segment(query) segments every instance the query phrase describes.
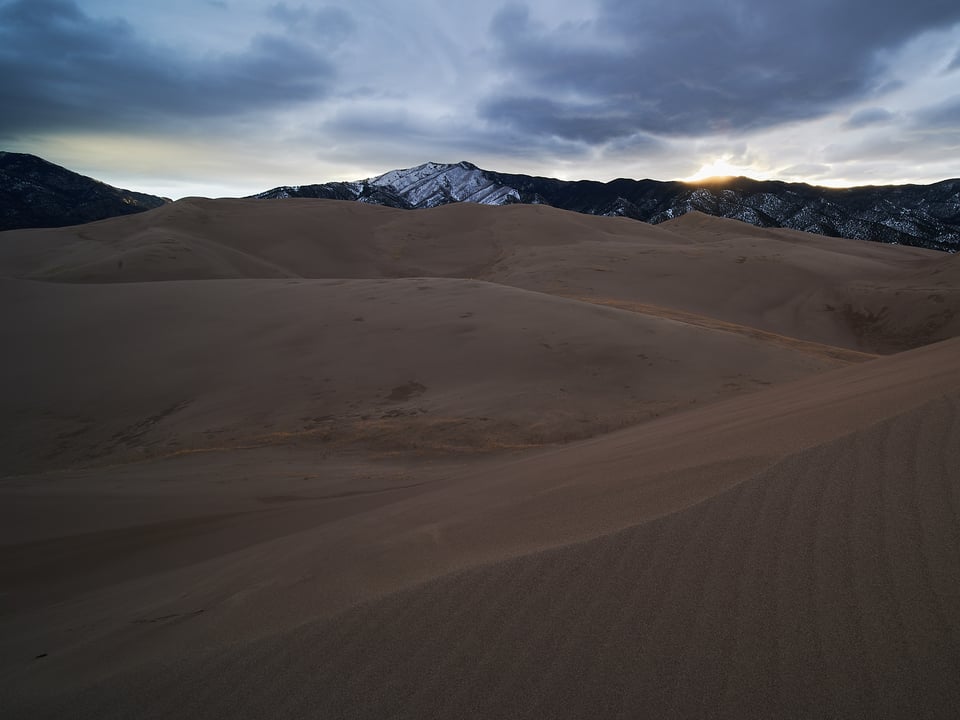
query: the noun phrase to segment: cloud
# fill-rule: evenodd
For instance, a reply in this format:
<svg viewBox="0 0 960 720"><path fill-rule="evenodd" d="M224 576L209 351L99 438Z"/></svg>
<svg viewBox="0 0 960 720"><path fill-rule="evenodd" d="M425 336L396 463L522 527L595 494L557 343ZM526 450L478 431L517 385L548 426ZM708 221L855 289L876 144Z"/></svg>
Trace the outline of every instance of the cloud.
<svg viewBox="0 0 960 720"><path fill-rule="evenodd" d="M813 163L802 163L784 168L778 171L778 176L786 178L814 178L827 176L832 171L832 167L829 165Z"/></svg>
<svg viewBox="0 0 960 720"><path fill-rule="evenodd" d="M556 102L546 98L502 97L484 103L480 109L480 116L487 120L499 121L523 133L551 135L568 140L590 144L599 144L614 138L620 138L632 134L634 126L632 117L616 108L602 103L580 104Z"/></svg>
<svg viewBox="0 0 960 720"><path fill-rule="evenodd" d="M177 155L179 172L210 174L216 147L232 181L239 156L248 165L252 155L283 159L274 184L355 177L422 162L468 160L489 168L571 177L683 177L719 161L759 176L823 177L830 182L858 181L860 166L873 178L893 167L898 177L935 178L954 172L960 133L955 81L959 69L960 5L946 0L919 0L907 6L891 0L806 0L802 3L773 3L768 0L514 0L459 4L424 0L371 0L350 4L342 0L166 0L162 3L123 3L116 0L0 0L0 143L72 163L80 146L102 164L106 146L117 148L110 162L157 165L173 146L210 149Z"/></svg>
<svg viewBox="0 0 960 720"><path fill-rule="evenodd" d="M870 107L858 111L852 114L845 123L845 127L852 129L856 129L874 125L887 123L895 117L893 113L883 108L877 107Z"/></svg>
<svg viewBox="0 0 960 720"><path fill-rule="evenodd" d="M493 19L490 30L505 81L481 106L484 117L535 133L537 129L572 139L585 137L606 140L640 131L654 135L688 137L719 133L739 133L822 116L852 102L872 95L885 81L884 56L924 31L960 21L960 5L939 0L922 0L906 5L896 0L812 0L802 3L771 3L766 0L699 0L670 4L645 0L601 0L596 18L579 24L550 27L536 19L527 7L515 4L504 7Z"/></svg>
<svg viewBox="0 0 960 720"><path fill-rule="evenodd" d="M926 130L946 130L960 133L960 95L955 95L942 102L932 106L916 111L913 116L913 127Z"/></svg>
<svg viewBox="0 0 960 720"><path fill-rule="evenodd" d="M268 11L268 15L282 24L291 33L306 33L329 44L339 45L356 32L357 25L352 15L340 8L330 7L313 8L302 5L294 6L281 2L271 6Z"/></svg>
<svg viewBox="0 0 960 720"><path fill-rule="evenodd" d="M947 72L952 72L952 71L960 69L960 50L958 50L949 64L947 68Z"/></svg>
<svg viewBox="0 0 960 720"><path fill-rule="evenodd" d="M374 105L375 111L370 108L347 108L333 114L330 118L306 130L307 137L337 137L337 148L328 150L340 159L358 162L362 155L390 156L400 163L418 164L428 159L442 161L476 160L480 157L505 156L546 159L551 158L569 159L582 158L592 150L588 145L544 134L533 137L526 133L512 128L475 126L465 130L462 122L450 117L435 117L388 105ZM426 147L429 157L423 155Z"/></svg>
<svg viewBox="0 0 960 720"><path fill-rule="evenodd" d="M90 17L73 0L17 0L0 5L0 106L0 137L26 132L89 129L126 129L152 127L171 121L236 116L318 99L328 95L335 68L317 45L285 34L267 33L256 34L242 50L206 57L188 57L179 51L146 41L125 21Z"/></svg>

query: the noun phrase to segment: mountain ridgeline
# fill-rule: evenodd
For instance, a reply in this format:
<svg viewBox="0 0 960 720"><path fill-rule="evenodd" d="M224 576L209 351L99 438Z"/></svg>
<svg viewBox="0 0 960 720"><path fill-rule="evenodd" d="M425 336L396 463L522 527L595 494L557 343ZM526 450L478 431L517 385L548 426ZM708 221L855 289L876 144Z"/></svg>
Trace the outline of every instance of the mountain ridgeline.
<svg viewBox="0 0 960 720"><path fill-rule="evenodd" d="M170 200L161 197L120 189L69 170L32 155L0 151L0 231L20 228L61 227L86 223L122 215L127 215L159 207Z"/></svg>
<svg viewBox="0 0 960 720"><path fill-rule="evenodd" d="M564 180L483 170L468 162L441 164L432 162L358 181L279 187L251 196L258 199L319 198L356 201L402 209L420 209L464 201L494 206L520 203L545 205L591 215L622 217L658 224L692 211L739 220L761 227L794 229L829 236L922 247L952 252L960 251L960 179L950 179L929 185L872 186L838 189L775 181L758 181L743 177L721 178L695 182L618 179L609 182ZM146 211L170 202L166 198L120 189L27 154L0 152L0 231L20 228L61 227Z"/></svg>
<svg viewBox="0 0 960 720"><path fill-rule="evenodd" d="M695 210L714 216L736 219L761 227L788 228L830 236L923 247L952 252L960 251L960 178L927 185L875 186L838 189L775 181L758 181L743 177L693 182L618 179L606 183L586 180L572 181L487 171L466 162L455 164L429 163L405 170L395 170L367 180L280 187L252 196L260 199L321 198L357 201L406 209L428 208L455 202L474 202L491 205L518 203L543 204L580 213L605 216L621 216L656 224Z"/></svg>

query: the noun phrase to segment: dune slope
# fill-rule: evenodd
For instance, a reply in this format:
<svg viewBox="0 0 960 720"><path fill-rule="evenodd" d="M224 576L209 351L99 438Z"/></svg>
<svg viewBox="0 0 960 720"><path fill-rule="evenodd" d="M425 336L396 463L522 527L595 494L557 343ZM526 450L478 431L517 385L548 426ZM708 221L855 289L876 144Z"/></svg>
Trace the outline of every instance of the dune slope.
<svg viewBox="0 0 960 720"><path fill-rule="evenodd" d="M0 317L10 345L5 368L10 384L0 419L6 430L0 442L0 472L5 474L141 459L212 448L235 448L294 441L329 447L363 446L373 450L474 451L564 442L612 430L680 409L862 360L803 344L789 345L477 281L449 279L373 280L245 280L79 285L0 280Z"/></svg>
<svg viewBox="0 0 960 720"><path fill-rule="evenodd" d="M0 453L0 709L3 718L236 717L720 718L819 717L953 718L960 701L960 265L949 255L763 229L692 214L657 227L530 206L487 208L463 204L414 213L326 201L213 201L191 198L144 214L71 228L0 233L0 326L4 327Z"/></svg>
<svg viewBox="0 0 960 720"><path fill-rule="evenodd" d="M189 279L307 277L316 278L445 277L473 278L606 304L612 301L684 312L786 336L867 352L893 352L953 336L960 300L952 293L926 291L926 277L941 270L946 256L933 251L818 236L795 231L763 229L694 212L656 227L627 219L586 216L543 206L520 205L495 208L466 203L413 212L346 202L304 199L275 201L187 199L139 215L62 229L14 231L0 234L0 276L74 282L134 282ZM896 339L875 326L895 313ZM900 302L904 290L915 302Z"/></svg>
<svg viewBox="0 0 960 720"><path fill-rule="evenodd" d="M31 708L32 717L55 716L69 707L82 716L112 717L134 707L145 716L220 714L258 715L543 717L635 716L641 709L672 717L834 716L875 712L890 717L948 717L957 699L960 492L956 486L960 397L960 344L952 341L682 413L560 449L478 467L446 470L424 489L348 509L322 501L290 508L278 518L249 513L188 538L196 558L129 577L125 562L68 601L34 602L34 611L5 626L10 708ZM286 528L251 544L250 533L275 521ZM41 663L24 657L31 646L51 653ZM147 539L149 544L176 547L175 536ZM97 552L121 552L102 542ZM78 621L95 629L76 634ZM9 548L20 557L31 547Z"/></svg>
<svg viewBox="0 0 960 720"><path fill-rule="evenodd" d="M944 444L956 439L960 395L953 396L788 459L742 485L689 510L591 542L460 573L355 610L328 623L295 632L269 650L254 649L255 658L273 657L277 647L306 658L310 672L283 678L291 686L321 684L324 689L276 699L277 705L338 716L603 717L635 717L640 713L660 717L950 717L960 702L960 532L955 469L960 466L956 443L944 454Z"/></svg>

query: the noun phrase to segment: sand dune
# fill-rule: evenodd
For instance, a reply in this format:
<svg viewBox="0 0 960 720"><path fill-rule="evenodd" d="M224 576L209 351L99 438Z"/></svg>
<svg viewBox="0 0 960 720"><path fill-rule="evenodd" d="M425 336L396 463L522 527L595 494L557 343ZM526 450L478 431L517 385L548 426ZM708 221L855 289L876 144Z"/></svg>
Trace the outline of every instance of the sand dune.
<svg viewBox="0 0 960 720"><path fill-rule="evenodd" d="M588 437L710 401L865 359L857 356L827 355L802 343L794 347L662 318L592 305L483 282L446 279L397 279L393 280L253 280L82 285L0 281L0 318L10 344L6 373L11 383L1 415L6 430L0 443L5 474L142 459L211 448L236 448L297 441L321 447L361 446L376 450L451 451L536 446Z"/></svg>
<svg viewBox="0 0 960 720"><path fill-rule="evenodd" d="M943 456L943 443L955 439L960 396L954 394L927 407L793 457L732 490L688 510L593 541L460 573L387 598L249 651L254 658L276 658L279 648L305 659L312 672L283 678L294 687L321 678L327 692L274 695L269 704L336 716L381 717L385 711L409 716L532 717L817 717L949 717L960 704L960 660L955 639L960 628L960 540L956 526L957 503L944 506L939 499L954 496L959 455L956 444Z"/></svg>
<svg viewBox="0 0 960 720"><path fill-rule="evenodd" d="M960 264L943 254L761 229L693 214L654 228L627 220L579 216L547 208L454 206L410 213L340 202L189 201L132 217L68 229L0 233L0 316L6 335L0 477L0 706L3 717L834 717L949 718L960 704L960 394Z"/></svg>
<svg viewBox="0 0 960 720"><path fill-rule="evenodd" d="M13 558L32 552L75 588L50 586L6 628L13 709L28 704L40 716L56 716L69 706L92 716L112 716L134 702L145 716L215 712L254 717L275 708L301 717L318 711L335 716L574 716L632 714L642 707L675 717L754 714L839 715L877 709L892 716L949 717L955 693L958 555L956 532L957 407L960 400L959 344L955 341L823 376L793 383L557 450L481 466L417 473L427 485L367 495L360 504L314 496L320 483L296 484L303 497L229 518L203 516L191 524L147 526L97 538L84 535L7 550L5 586L44 586L41 579L10 576ZM128 476L150 487L191 469L182 463ZM255 476L281 460L277 454L246 462L244 471ZM83 552L69 553L90 538L98 564ZM28 660L30 649L53 652L41 662ZM108 485L124 476L113 470L98 477ZM293 485L278 478L269 484L276 493ZM78 617L91 628L76 636ZM80 478L59 478L65 489ZM185 482L179 493L198 492Z"/></svg>
<svg viewBox="0 0 960 720"><path fill-rule="evenodd" d="M833 243L829 239L793 231L764 229L693 213L656 227L684 239L681 244L662 236L654 242L619 238L571 244L547 256L543 251L519 248L488 276L490 280L606 304L612 301L667 308L791 337L868 352L889 351L880 334L866 332L859 315L884 313L883 308L900 304L891 285L905 277L940 270L945 257L927 251L847 242ZM902 322L910 329L926 327L928 313L944 310L932 298L904 308ZM911 348L952 335L929 336L918 330ZM883 290L872 295L854 294L852 287L867 283Z"/></svg>
<svg viewBox="0 0 960 720"><path fill-rule="evenodd" d="M587 216L542 206L491 207L463 204L411 212L347 202L312 200L269 201L189 199L138 215L69 228L7 232L0 235L0 275L68 282L130 282L190 279L303 277L318 278L441 277L477 278L526 289L606 303L612 300L665 307L804 340L869 352L893 352L953 336L960 300L953 294L920 291L932 273L943 272L944 255L934 251L829 238L789 230L769 230L693 213L655 227L627 219ZM876 318L885 318L893 306L899 308L895 334L875 330ZM913 292L913 304L893 300L905 282Z"/></svg>

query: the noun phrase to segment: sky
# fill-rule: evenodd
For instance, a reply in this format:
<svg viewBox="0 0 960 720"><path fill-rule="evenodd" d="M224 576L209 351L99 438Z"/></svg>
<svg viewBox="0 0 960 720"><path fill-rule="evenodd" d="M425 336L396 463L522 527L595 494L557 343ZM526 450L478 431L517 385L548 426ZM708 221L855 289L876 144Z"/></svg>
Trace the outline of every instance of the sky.
<svg viewBox="0 0 960 720"><path fill-rule="evenodd" d="M568 0L456 4L438 0L364 0L321 2L238 0L0 0L0 149L27 152L120 187L172 197L248 195L281 185L360 179L426 162L472 162L485 169L576 179L650 178L664 180L737 175L835 186L931 182L960 176L960 3L955 0Z"/></svg>

